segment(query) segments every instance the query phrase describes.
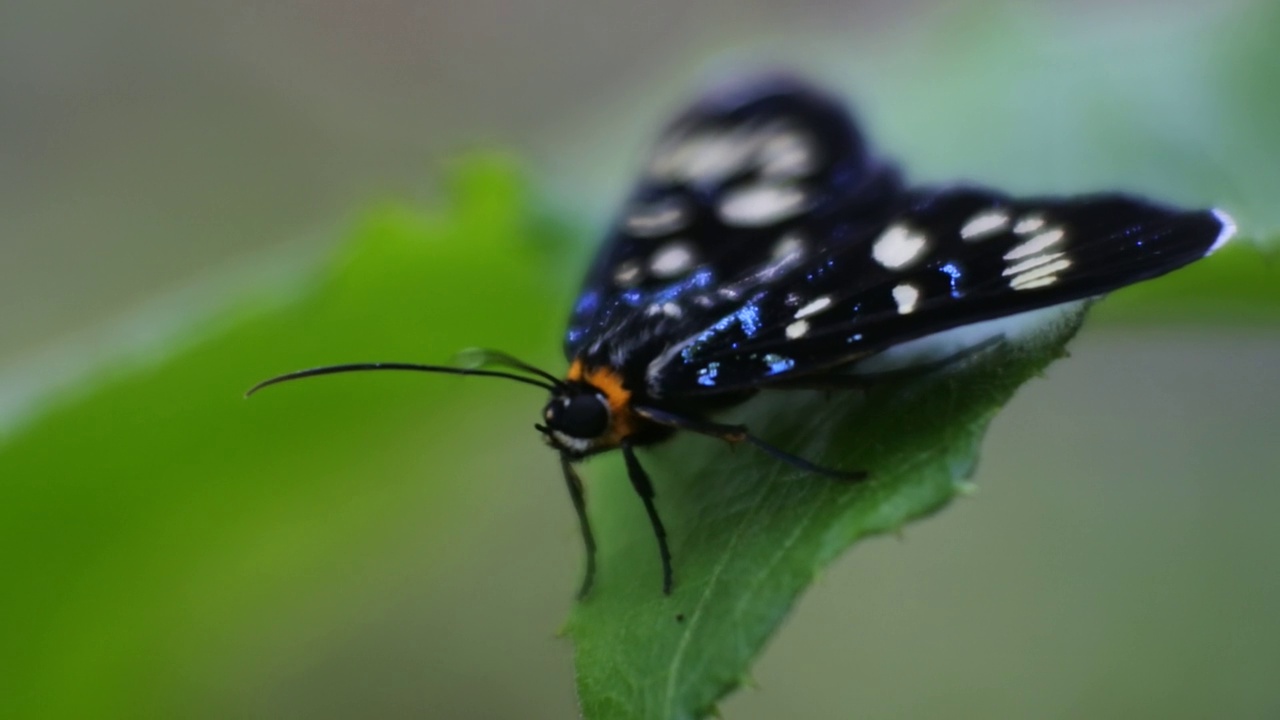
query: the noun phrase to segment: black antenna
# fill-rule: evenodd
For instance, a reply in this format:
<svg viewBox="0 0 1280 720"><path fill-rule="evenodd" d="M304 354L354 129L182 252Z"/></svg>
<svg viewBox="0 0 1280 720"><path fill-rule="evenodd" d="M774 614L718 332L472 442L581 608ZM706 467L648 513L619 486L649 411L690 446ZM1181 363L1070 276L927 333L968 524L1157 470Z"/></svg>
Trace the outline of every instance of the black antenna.
<svg viewBox="0 0 1280 720"><path fill-rule="evenodd" d="M475 369L405 363L359 363L327 366L298 371L274 377L259 383L248 390L244 396L249 397L263 388L280 383L300 379L325 375L352 372L393 370L505 378L541 388L554 393L559 389L559 382L555 385L530 378L510 373Z"/></svg>

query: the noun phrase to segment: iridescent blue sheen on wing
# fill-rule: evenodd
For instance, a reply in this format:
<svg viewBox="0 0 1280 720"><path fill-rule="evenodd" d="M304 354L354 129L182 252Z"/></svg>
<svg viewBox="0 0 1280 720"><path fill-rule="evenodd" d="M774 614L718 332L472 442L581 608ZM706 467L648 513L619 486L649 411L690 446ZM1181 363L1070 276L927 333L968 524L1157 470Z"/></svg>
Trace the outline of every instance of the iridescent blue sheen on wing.
<svg viewBox="0 0 1280 720"><path fill-rule="evenodd" d="M640 181L590 270L566 333L565 354L622 367L647 354L646 363L675 337L721 315L737 312L744 297L797 263L799 256L774 258L786 249L786 230L822 217L864 217L874 225L875 204L894 197L898 189L895 172L868 156L864 142L841 103L790 77L772 77L727 87L700 100L670 123L660 138Z"/></svg>
<svg viewBox="0 0 1280 720"><path fill-rule="evenodd" d="M728 314L674 344L652 362L646 375L648 392L659 397L706 392L707 383L692 384L701 369L715 362L717 392L757 385L778 375L778 358L787 359L786 373L797 374L830 368L916 338L976 322L1091 297L1168 272L1204 256L1229 227L1217 211L1181 211L1135 198L1117 195L1017 200L973 187L909 192L884 227L856 242L825 247L810 263L751 299L751 314L758 319L749 333ZM898 251L880 253L888 265L876 259L875 247L887 240Z"/></svg>
<svg viewBox="0 0 1280 720"><path fill-rule="evenodd" d="M1215 250L1235 228L1221 211L1187 211L1120 194L1020 199L974 186L906 189L895 169L873 157L843 105L816 89L789 78L771 77L735 85L707 96L676 118L662 134L640 181L595 260L570 321L564 347L569 358L620 370L631 388L653 399L731 393L833 368L914 339L977 322L1091 297L1174 270Z"/></svg>

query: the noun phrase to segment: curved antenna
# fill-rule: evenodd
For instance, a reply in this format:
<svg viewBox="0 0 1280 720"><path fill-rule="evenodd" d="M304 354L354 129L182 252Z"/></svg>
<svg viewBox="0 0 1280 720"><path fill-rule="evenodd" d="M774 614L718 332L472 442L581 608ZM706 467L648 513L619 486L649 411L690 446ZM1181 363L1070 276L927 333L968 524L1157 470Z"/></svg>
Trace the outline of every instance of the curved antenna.
<svg viewBox="0 0 1280 720"><path fill-rule="evenodd" d="M289 381L318 376L351 372L393 370L505 378L541 388L554 393L558 388L553 385L529 378L509 373L474 369L406 363L357 363L313 368L280 375L261 382L249 389L244 396L249 397L265 387Z"/></svg>
<svg viewBox="0 0 1280 720"><path fill-rule="evenodd" d="M545 371L504 352L483 348L469 348L459 352L455 357L458 362L470 368L479 368L487 365L505 367L521 370L545 379L557 387L562 387L566 384L560 379Z"/></svg>

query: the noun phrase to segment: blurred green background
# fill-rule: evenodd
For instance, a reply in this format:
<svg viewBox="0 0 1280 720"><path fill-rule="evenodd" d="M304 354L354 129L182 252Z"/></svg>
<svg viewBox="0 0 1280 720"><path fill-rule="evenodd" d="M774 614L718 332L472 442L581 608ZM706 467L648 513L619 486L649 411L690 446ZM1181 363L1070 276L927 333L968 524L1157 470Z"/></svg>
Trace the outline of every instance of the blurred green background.
<svg viewBox="0 0 1280 720"><path fill-rule="evenodd" d="M976 479L982 492L904 534L857 546L809 593L753 673L758 685L725 703L726 717L1274 717L1280 714L1280 535L1274 435L1280 415L1280 295L1270 254L1248 246L1280 228L1280 64L1272 46L1280 21L1275 2L945 3L926 2L466 3L89 3L67 0L0 7L0 569L0 717L562 717L574 714L571 647L553 636L568 611L582 553L554 461L529 429L542 400L519 389L464 382L365 377L288 389L244 404L238 394L261 377L300 366L357 359L445 360L461 346L500 346L554 369L564 312L592 247L662 118L705 79L745 67L789 65L849 96L875 141L920 180L967 178L1027 193L1121 187L1195 205L1222 204L1239 219L1246 241L1181 276L1116 295L1073 344L1073 356L1024 389L993 426ZM501 150L459 162L469 149Z"/></svg>

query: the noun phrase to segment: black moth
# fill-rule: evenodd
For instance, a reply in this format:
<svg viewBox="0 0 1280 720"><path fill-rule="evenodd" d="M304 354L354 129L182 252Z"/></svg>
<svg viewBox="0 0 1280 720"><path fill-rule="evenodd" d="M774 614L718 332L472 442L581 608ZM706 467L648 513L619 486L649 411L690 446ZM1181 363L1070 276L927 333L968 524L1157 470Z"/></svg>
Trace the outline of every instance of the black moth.
<svg viewBox="0 0 1280 720"><path fill-rule="evenodd" d="M713 422L707 414L743 401L761 389L847 387L862 369L902 348L949 336L952 348L963 329L997 319L1084 300L1176 269L1217 250L1236 230L1230 218L1220 210L1187 211L1116 193L1020 199L975 186L911 187L895 167L872 154L847 111L835 98L794 79L771 76L729 86L701 98L671 122L656 145L637 187L592 265L571 316L564 347L570 366L564 380L498 352L479 351L467 367L377 362L319 368L276 377L254 388L303 377L360 370L406 370L500 377L538 386L552 393L537 429L560 455L563 473L581 525L588 561L579 597L587 595L595 575L595 547L575 462L592 455L620 448L632 483L648 513L662 559L664 593L673 589L672 559L650 481L634 449L662 441L680 429L755 446L782 462L831 477L855 481L865 474L821 467L766 443L741 426ZM997 326L979 344L1000 340Z"/></svg>

